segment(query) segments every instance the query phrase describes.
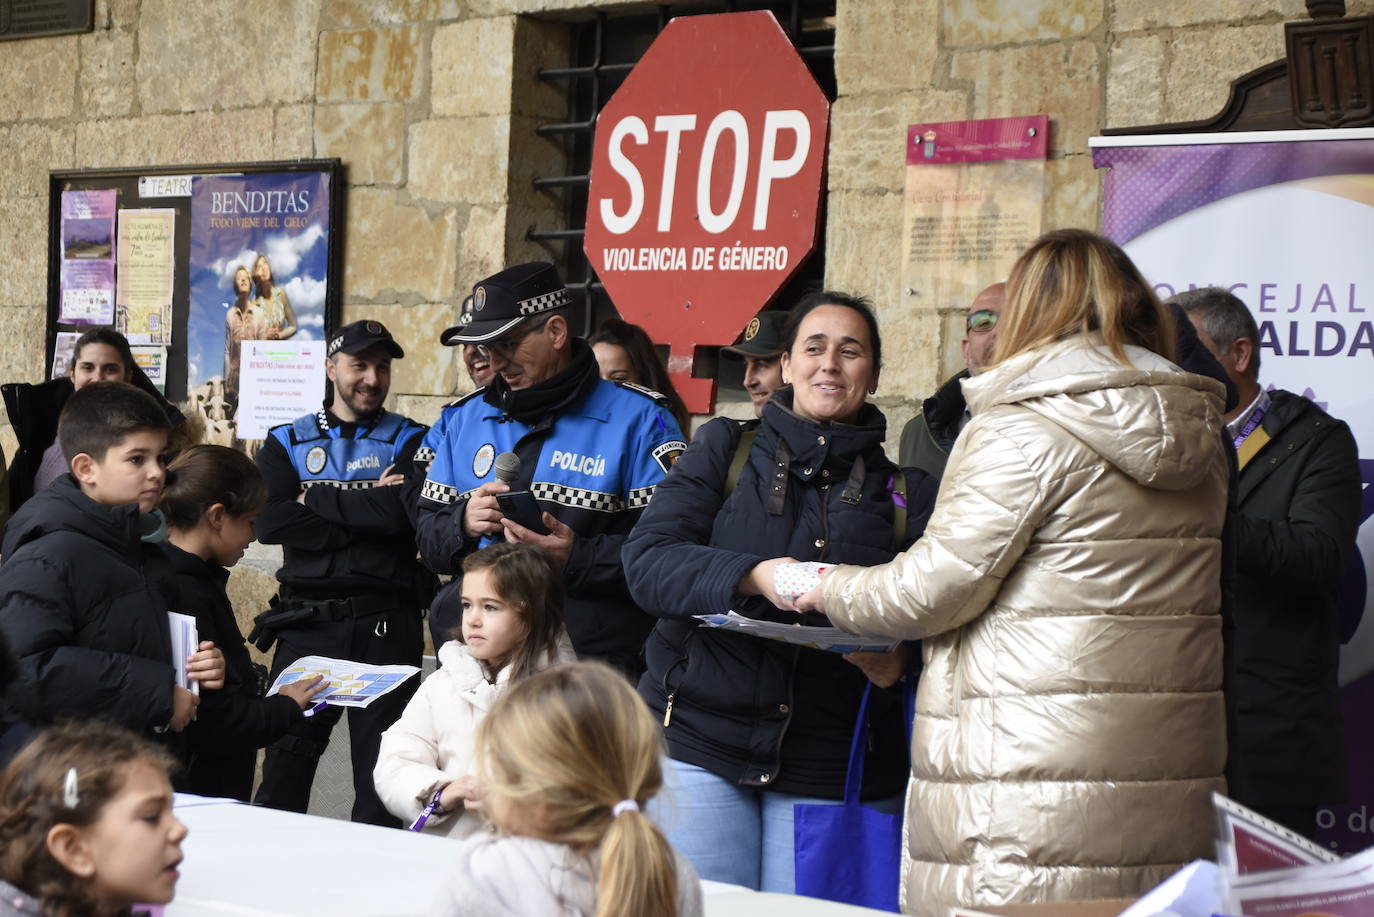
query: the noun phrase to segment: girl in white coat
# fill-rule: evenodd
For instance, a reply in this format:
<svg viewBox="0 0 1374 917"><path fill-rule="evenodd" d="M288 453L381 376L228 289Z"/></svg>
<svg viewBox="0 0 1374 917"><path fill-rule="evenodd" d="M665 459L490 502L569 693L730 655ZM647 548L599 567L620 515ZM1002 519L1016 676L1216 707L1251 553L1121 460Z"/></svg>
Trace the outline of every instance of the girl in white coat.
<svg viewBox="0 0 1374 917"><path fill-rule="evenodd" d="M562 580L542 550L525 544L498 543L469 555L464 561L461 594L462 623L438 652L441 668L425 680L396 723L383 734L374 776L377 792L389 811L416 829L461 839L482 828L482 819L468 810L481 807L472 770L476 729L499 694L509 685L559 661L574 659L564 631Z"/></svg>

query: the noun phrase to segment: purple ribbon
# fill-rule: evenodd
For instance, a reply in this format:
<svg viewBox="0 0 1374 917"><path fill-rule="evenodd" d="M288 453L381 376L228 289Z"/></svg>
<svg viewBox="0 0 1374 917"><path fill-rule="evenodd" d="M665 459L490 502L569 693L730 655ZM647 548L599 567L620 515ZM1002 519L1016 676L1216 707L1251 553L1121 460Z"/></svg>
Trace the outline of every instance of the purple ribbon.
<svg viewBox="0 0 1374 917"><path fill-rule="evenodd" d="M422 830L429 817L439 809L443 789L442 787L435 791L431 800L427 806L421 811L419 815L409 826L408 830L417 832Z"/></svg>
<svg viewBox="0 0 1374 917"><path fill-rule="evenodd" d="M1239 450L1243 443L1254 431L1261 423L1265 414L1265 409L1261 406L1253 413L1234 440L1234 448Z"/></svg>

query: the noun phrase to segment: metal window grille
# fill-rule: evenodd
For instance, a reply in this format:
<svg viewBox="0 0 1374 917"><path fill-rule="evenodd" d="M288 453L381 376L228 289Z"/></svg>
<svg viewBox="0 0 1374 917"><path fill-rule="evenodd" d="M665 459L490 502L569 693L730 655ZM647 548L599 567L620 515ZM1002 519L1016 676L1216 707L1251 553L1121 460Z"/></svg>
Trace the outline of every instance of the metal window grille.
<svg viewBox="0 0 1374 917"><path fill-rule="evenodd" d="M616 311L582 250L596 116L655 38L674 16L768 9L777 17L830 101L835 101L834 40L835 0L791 0L787 2L723 2L661 4L648 11L598 13L592 20L574 25L572 67L539 71L540 80L565 85L568 104L566 122L539 125L537 134L562 140L567 170L561 175L534 178L536 190L562 194L563 226L529 231L527 238L546 247L561 270L581 318L581 333L585 336ZM821 228L816 250L773 301L785 303L796 300L805 290L821 287L824 271L825 199L823 194L818 218Z"/></svg>

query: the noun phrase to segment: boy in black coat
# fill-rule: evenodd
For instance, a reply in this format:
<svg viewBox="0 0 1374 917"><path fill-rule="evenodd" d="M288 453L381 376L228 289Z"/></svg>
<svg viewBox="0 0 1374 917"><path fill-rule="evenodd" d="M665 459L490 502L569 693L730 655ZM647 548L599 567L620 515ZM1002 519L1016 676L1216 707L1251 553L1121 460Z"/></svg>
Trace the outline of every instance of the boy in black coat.
<svg viewBox="0 0 1374 917"><path fill-rule="evenodd" d="M198 697L175 683L167 607L148 586L144 568L153 549L141 539L161 528L159 516L152 512L162 489L168 424L166 414L152 397L125 383L94 383L71 395L60 417L58 437L71 471L25 504L6 528L0 572L0 628L18 660L18 675L8 697L15 710L36 727L71 718L101 718L142 733L181 732L193 718ZM209 688L222 686L224 665L220 652L205 642L186 664L189 676Z"/></svg>

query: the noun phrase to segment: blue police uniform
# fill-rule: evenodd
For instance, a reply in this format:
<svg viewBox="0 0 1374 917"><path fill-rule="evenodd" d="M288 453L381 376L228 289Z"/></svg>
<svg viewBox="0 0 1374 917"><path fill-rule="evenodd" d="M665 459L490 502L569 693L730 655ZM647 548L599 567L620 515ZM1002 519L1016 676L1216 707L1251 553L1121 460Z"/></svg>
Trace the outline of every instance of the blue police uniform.
<svg viewBox="0 0 1374 917"><path fill-rule="evenodd" d="M272 677L300 657L314 654L377 664L420 664L423 647L421 613L433 593L434 577L419 564L414 547L412 511L421 481L413 474L402 485L377 487L376 482L389 466L400 472L414 469L413 456L428 428L400 415L384 411L369 425L348 423L323 410L272 429L256 457L268 485L268 502L256 525L260 541L283 544L278 620L284 620L272 666ZM305 812L316 766L342 710L327 706L268 749L257 804ZM368 707L349 711L355 794L353 820L397 825L375 794L371 776L382 731L398 717L416 686L414 680ZM296 502L304 489L305 503Z"/></svg>
<svg viewBox="0 0 1374 917"><path fill-rule="evenodd" d="M495 456L508 450L521 458L521 466L511 490L531 490L541 508L571 528L577 536L565 569L567 627L577 654L604 658L626 669L634 669L653 620L631 602L624 580L619 548L675 458L685 450L683 435L659 395L641 387L588 378L559 406L531 424L520 421L493 405L488 390L480 390L446 408L416 457L430 460L417 511L417 539L426 564L440 574L460 571L462 557L486 543L463 536L461 522L467 499L480 484L493 481ZM584 342L574 341L574 354L587 349Z"/></svg>

